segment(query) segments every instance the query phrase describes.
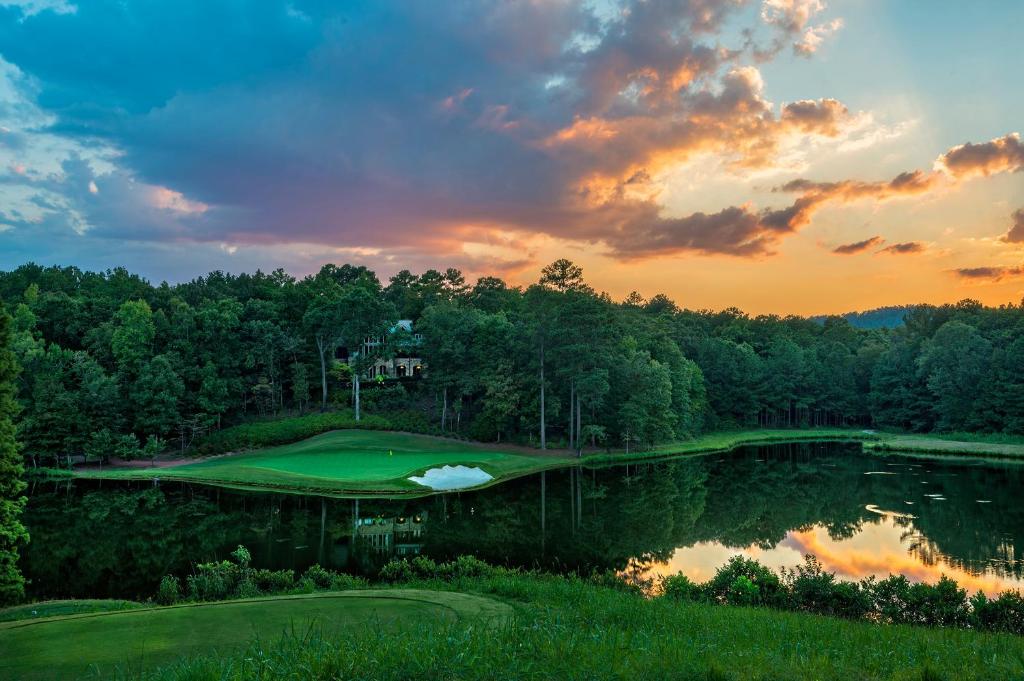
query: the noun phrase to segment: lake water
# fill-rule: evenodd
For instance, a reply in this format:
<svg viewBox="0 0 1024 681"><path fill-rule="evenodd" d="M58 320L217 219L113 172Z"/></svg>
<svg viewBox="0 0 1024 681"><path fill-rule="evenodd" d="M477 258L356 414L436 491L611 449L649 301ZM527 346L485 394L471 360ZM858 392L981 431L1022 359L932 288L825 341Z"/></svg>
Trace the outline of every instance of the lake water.
<svg viewBox="0 0 1024 681"><path fill-rule="evenodd" d="M972 591L992 592L1024 586L1024 465L923 460L861 453L859 445L832 443L739 448L732 453L649 464L550 471L477 492L455 493L415 500L341 500L291 495L246 493L197 485L69 481L32 483L26 519L32 538L20 561L33 598L151 596L162 574L186 575L193 563L224 558L238 543L248 546L258 567L303 569L314 562L346 571L368 571L392 556L422 554L442 559L470 552L491 562L564 571L602 569L626 570L652 577L679 572L703 581L732 555L747 554L776 569L801 563L803 554L815 554L826 568L849 580L900 572L913 580L933 581L945 573Z"/></svg>

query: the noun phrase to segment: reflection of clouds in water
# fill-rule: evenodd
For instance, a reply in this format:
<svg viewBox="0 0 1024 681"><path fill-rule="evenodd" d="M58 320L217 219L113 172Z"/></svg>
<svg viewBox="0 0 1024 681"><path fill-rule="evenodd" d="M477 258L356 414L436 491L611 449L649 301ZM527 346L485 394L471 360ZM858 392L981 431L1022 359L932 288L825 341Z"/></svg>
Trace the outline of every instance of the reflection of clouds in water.
<svg viewBox="0 0 1024 681"><path fill-rule="evenodd" d="M677 548L668 562L652 565L646 571L647 576L658 577L682 572L691 579L700 582L706 581L733 556L741 555L753 558L777 572L783 567L790 568L803 562L804 555L811 554L816 556L825 570L832 572L842 579L859 580L871 576L883 578L891 574L902 574L912 581L934 583L944 574L971 592L982 591L991 595L1003 590L1024 588L1024 580L987 574L975 574L948 564L941 556L930 556L929 564L909 551L918 534L907 534L904 525L909 514L882 511L878 522L868 523L853 537L845 539L831 539L825 526L815 525L807 529L792 531L776 546L766 549L755 546L729 547L717 542L701 542L689 547Z"/></svg>

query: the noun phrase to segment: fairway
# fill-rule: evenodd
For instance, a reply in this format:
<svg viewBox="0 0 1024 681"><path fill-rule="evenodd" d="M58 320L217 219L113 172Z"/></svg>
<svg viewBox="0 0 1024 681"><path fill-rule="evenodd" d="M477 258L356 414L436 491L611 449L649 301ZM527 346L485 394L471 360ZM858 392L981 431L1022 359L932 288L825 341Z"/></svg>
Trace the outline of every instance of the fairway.
<svg viewBox="0 0 1024 681"><path fill-rule="evenodd" d="M221 654L235 650L257 637L271 644L288 630L303 632L313 625L327 634L343 633L346 628L384 627L397 629L477 617L494 618L510 614L510 607L488 598L466 594L417 590L390 589L329 593L131 610L121 612L80 615L0 624L0 679L75 679L91 673L90 678L110 678L119 669L139 670L173 662L180 657L213 652Z"/></svg>
<svg viewBox="0 0 1024 681"><path fill-rule="evenodd" d="M340 430L326 433L292 444L239 454L227 455L184 465L165 468L142 468L84 472L82 476L115 479L152 479L191 481L241 488L267 488L289 491L361 496L372 495L423 495L432 493L431 489L407 479L433 468L448 465L478 467L493 477L492 482L565 464L566 458L491 449L484 445L413 434L384 431Z"/></svg>

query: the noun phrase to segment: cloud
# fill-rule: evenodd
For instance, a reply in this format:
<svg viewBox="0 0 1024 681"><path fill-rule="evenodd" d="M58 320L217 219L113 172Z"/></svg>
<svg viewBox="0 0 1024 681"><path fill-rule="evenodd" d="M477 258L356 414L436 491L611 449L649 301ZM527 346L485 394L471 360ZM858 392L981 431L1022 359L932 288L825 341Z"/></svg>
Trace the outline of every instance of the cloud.
<svg viewBox="0 0 1024 681"><path fill-rule="evenodd" d="M1003 172L1019 172L1024 166L1024 146L1018 133L1014 132L987 142L975 144L969 142L952 148L936 160L936 167L943 169L956 179L960 179L980 175L986 176Z"/></svg>
<svg viewBox="0 0 1024 681"><path fill-rule="evenodd" d="M839 136L841 124L848 120L849 112L846 106L834 99L822 99L820 100L803 100L784 105L782 113L782 121L803 132L820 134L831 137Z"/></svg>
<svg viewBox="0 0 1024 681"><path fill-rule="evenodd" d="M789 206L723 205L673 215L664 205L664 173L708 155L737 175L788 168L783 155L794 146L849 142L869 118L834 99L800 99L780 107L767 99L762 72L750 63L753 53L743 29L766 23L790 45L833 30L818 0L771 0L753 17L735 0L624 0L611 11L601 4L568 0L545 2L412 3L396 0L354 5L318 0L231 5L210 21L208 4L197 0L129 5L118 0L93 0L68 13L0 6L0 77L0 167L24 168L23 174L0 171L0 217L6 242L45 253L58 237L112 252L125 243L198 244L217 254L226 243L241 264L250 252L270 253L275 245L302 244L295 252L379 253L411 264L460 259L469 266L515 269L529 259L533 238L594 245L612 257L632 259L686 252L751 257L769 254L829 203L920 195L948 181L946 171L914 171L883 182L795 180L778 189L793 196ZM4 263L28 251L8 249Z"/></svg>
<svg viewBox="0 0 1024 681"><path fill-rule="evenodd" d="M834 254L849 255L860 253L883 244L885 240L880 236L874 236L868 239L856 242L840 245L831 250Z"/></svg>
<svg viewBox="0 0 1024 681"><path fill-rule="evenodd" d="M1016 210L1012 215L1013 223L1008 231L1002 238L1003 241L1010 243L1024 243L1024 208Z"/></svg>
<svg viewBox="0 0 1024 681"><path fill-rule="evenodd" d="M927 247L926 244L919 242L904 242L890 245L878 251L880 253L887 253L891 255L900 255L917 254L925 251Z"/></svg>
<svg viewBox="0 0 1024 681"><path fill-rule="evenodd" d="M951 270L955 275L961 278L971 280L988 280L993 282L997 282L1005 278L1024 276L1024 265L1020 266L987 266L962 268Z"/></svg>
<svg viewBox="0 0 1024 681"><path fill-rule="evenodd" d="M812 19L827 8L823 0L763 0L761 16L764 21L780 30L784 39L793 39L792 48L795 55L807 57L813 55L828 36L832 35L842 28L844 22L839 18L819 24L811 24Z"/></svg>

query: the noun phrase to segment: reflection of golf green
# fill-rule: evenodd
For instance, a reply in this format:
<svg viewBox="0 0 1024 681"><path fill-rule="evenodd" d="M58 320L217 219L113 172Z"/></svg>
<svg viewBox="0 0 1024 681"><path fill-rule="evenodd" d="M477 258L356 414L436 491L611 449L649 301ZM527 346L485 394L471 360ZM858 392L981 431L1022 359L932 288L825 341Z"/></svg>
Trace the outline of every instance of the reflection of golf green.
<svg viewBox="0 0 1024 681"><path fill-rule="evenodd" d="M407 480L410 476L444 465L462 465L481 468L497 480L569 463L563 458L493 450L484 445L412 434L383 431L338 430L292 444L246 453L224 456L176 467L89 471L86 476L119 479L148 479L183 480L237 487L263 487L295 491L343 494L404 494L429 493L430 489Z"/></svg>
<svg viewBox="0 0 1024 681"><path fill-rule="evenodd" d="M398 627L476 617L499 617L510 612L508 606L483 597L457 593L394 589L328 593L142 609L0 623L0 679L74 679L91 671L108 678L119 668L135 671L171 662L179 657L204 652L238 649L256 637L273 641L293 626L300 632L313 625L328 633L351 627Z"/></svg>

